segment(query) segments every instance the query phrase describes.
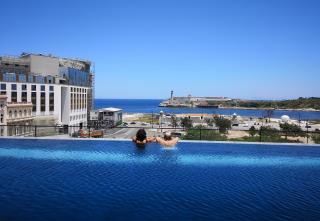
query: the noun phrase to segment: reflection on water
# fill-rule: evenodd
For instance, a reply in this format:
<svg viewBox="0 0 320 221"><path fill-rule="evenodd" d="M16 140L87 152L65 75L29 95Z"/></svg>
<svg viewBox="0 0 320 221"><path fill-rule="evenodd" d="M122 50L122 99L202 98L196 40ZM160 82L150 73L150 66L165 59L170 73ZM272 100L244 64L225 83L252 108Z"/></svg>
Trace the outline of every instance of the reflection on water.
<svg viewBox="0 0 320 221"><path fill-rule="evenodd" d="M301 166L320 166L320 157L307 157L293 156L289 157L279 156L273 156L269 157L261 156L260 157L247 155L220 155L198 154L182 154L178 152L178 149L166 149L162 148L159 154L150 154L146 148L135 148L133 154L127 154L112 152L101 152L84 151L48 150L36 149L0 148L0 157L6 157L20 159L49 160L66 161L79 161L84 162L88 161L92 162L117 163L146 163L148 164L157 162L158 163L178 163L183 165L202 166L261 166L292 166L296 167Z"/></svg>

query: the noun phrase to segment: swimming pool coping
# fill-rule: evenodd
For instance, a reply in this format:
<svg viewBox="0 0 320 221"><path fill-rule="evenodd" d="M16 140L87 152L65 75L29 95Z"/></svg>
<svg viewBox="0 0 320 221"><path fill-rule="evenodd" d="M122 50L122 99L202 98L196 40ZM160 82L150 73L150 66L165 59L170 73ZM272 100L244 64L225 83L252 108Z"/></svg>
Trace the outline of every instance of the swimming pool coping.
<svg viewBox="0 0 320 221"><path fill-rule="evenodd" d="M295 143L285 143L257 142L251 142L231 141L215 141L195 140L180 140L179 143L202 143L223 144L240 144L259 145L263 145L284 146L299 146L316 147L320 147L320 144L315 144ZM105 138L76 138L68 137L70 138L62 137L55 138L53 137L18 137L6 136L2 136L0 139L11 139L16 140L14 139L20 140L24 140L22 139L29 140L57 140L62 141L60 140L71 141L107 141L118 141L125 142L132 141L131 139Z"/></svg>

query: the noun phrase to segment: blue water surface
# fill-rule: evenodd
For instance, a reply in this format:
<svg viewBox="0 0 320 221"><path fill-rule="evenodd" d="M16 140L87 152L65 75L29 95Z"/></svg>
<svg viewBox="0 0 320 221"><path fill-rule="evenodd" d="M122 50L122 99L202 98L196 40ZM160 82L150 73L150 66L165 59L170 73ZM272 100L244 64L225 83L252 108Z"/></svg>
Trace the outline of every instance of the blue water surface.
<svg viewBox="0 0 320 221"><path fill-rule="evenodd" d="M261 117L265 116L265 110L250 110L227 108L228 109L195 108L170 108L158 107L162 100L152 99L95 99L95 108L116 107L121 108L127 113L159 113L161 110L167 113L179 114L182 113L203 113L214 114L231 115L235 113L241 116L254 117ZM320 112L314 111L295 111L279 110L275 110L272 117L280 118L281 116L286 115L293 119L308 120L320 120Z"/></svg>
<svg viewBox="0 0 320 221"><path fill-rule="evenodd" d="M0 139L0 220L152 220L294 220L320 220L320 147L312 146L291 146L248 144L180 143L173 149L166 149L152 143L143 149L137 149L131 142L121 141L85 141Z"/></svg>

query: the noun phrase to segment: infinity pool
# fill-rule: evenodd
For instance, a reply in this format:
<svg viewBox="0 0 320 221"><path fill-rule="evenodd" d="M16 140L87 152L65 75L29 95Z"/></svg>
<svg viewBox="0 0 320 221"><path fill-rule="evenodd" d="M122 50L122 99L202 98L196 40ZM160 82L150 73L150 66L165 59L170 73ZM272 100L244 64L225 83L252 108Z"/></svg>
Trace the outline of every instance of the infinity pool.
<svg viewBox="0 0 320 221"><path fill-rule="evenodd" d="M0 139L0 220L146 220L298 220L320 220L320 147L312 146L300 146L200 143L180 143L175 149L164 149L156 144L151 144L144 149L137 149L131 142L117 141L79 141Z"/></svg>

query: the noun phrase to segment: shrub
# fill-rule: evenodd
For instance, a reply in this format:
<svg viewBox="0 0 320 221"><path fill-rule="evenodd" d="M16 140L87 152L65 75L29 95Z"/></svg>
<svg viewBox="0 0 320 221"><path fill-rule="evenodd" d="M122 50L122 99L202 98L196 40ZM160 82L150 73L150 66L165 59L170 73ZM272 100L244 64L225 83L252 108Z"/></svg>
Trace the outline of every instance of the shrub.
<svg viewBox="0 0 320 221"><path fill-rule="evenodd" d="M215 125L219 128L219 132L224 133L229 129L231 129L231 121L228 119L221 117L215 117L214 120Z"/></svg>
<svg viewBox="0 0 320 221"><path fill-rule="evenodd" d="M186 117L182 119L180 124L181 124L182 127L187 128L191 128L192 126L192 120L190 118Z"/></svg>
<svg viewBox="0 0 320 221"><path fill-rule="evenodd" d="M313 133L312 138L314 142L314 143L319 144L320 144L320 134L314 134Z"/></svg>

